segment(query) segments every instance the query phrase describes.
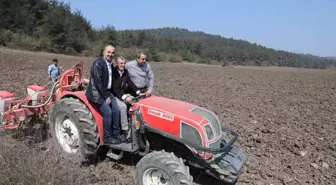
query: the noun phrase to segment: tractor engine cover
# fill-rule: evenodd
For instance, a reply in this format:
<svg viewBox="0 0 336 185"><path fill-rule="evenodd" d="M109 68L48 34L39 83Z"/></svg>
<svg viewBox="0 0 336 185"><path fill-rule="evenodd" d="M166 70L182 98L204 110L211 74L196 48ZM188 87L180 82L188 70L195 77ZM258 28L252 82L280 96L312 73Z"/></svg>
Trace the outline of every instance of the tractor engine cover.
<svg viewBox="0 0 336 185"><path fill-rule="evenodd" d="M7 91L0 91L0 124L4 123L3 122L3 116L4 112L8 111L8 103L15 98L14 94Z"/></svg>
<svg viewBox="0 0 336 185"><path fill-rule="evenodd" d="M46 92L46 88L45 88L41 86L35 85L31 85L27 87L27 92L29 96L30 96L32 101L32 105L36 105L38 102Z"/></svg>
<svg viewBox="0 0 336 185"><path fill-rule="evenodd" d="M217 117L210 111L195 105L185 102L177 100L154 96L152 96L141 100L136 104L142 108L140 108L143 118L147 124L149 126L156 129L164 134L169 134L176 137L190 142L198 146L207 147L218 149L220 146L220 140L222 136L220 128L220 123ZM212 156L205 153L201 151L200 156L205 158L209 158ZM195 153L199 153L195 149L187 147Z"/></svg>

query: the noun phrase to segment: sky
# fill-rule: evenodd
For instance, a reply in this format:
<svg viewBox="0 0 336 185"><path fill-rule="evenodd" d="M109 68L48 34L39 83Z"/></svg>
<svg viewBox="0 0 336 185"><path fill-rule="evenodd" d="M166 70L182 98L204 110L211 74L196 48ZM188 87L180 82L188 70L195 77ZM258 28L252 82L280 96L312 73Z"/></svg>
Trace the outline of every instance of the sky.
<svg viewBox="0 0 336 185"><path fill-rule="evenodd" d="M80 10L84 16L89 20L94 27L100 27L106 25L113 25L117 30L132 29L141 29L167 27L176 27L185 28L192 31L197 31L245 40L275 49L279 49L299 53L307 53L322 56L336 56L336 0L140 0L63 0L63 2L70 3L72 10Z"/></svg>

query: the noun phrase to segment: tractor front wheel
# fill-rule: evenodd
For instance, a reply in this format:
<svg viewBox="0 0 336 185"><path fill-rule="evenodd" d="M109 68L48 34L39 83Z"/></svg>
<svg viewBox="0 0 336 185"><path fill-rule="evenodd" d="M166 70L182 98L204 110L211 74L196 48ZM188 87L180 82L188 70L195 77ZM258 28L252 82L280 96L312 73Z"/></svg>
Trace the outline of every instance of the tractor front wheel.
<svg viewBox="0 0 336 185"><path fill-rule="evenodd" d="M85 104L79 100L71 97L67 98L64 98L54 104L50 114L49 125L52 137L55 142L57 148L59 149L69 157L74 157L78 159L82 162L86 162L94 159L96 150L98 146L99 142L99 136L96 124L92 114Z"/></svg>
<svg viewBox="0 0 336 185"><path fill-rule="evenodd" d="M181 158L177 158L173 153L169 153L162 151L154 151L146 155L140 160L136 166L136 184L139 185L189 185L193 184L193 178L190 174L189 167L184 164Z"/></svg>

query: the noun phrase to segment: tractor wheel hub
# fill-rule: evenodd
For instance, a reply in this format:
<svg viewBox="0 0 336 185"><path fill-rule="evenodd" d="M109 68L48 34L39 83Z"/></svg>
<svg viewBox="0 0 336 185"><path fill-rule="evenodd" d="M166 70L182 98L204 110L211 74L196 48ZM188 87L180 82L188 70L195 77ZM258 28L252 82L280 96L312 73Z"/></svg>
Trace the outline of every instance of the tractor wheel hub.
<svg viewBox="0 0 336 185"><path fill-rule="evenodd" d="M155 168L150 168L145 171L143 175L143 184L150 185L173 185L173 184L166 172L163 171L159 169Z"/></svg>
<svg viewBox="0 0 336 185"><path fill-rule="evenodd" d="M78 151L79 143L79 133L77 128L75 124L68 118L63 118L65 119L58 119L55 126L56 136L62 148L68 153L73 154L77 152Z"/></svg>

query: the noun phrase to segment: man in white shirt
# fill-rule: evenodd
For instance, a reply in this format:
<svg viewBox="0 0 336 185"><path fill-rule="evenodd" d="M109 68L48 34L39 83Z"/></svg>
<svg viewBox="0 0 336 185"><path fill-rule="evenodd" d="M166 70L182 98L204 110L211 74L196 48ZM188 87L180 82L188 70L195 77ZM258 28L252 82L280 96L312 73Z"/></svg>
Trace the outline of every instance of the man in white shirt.
<svg viewBox="0 0 336 185"><path fill-rule="evenodd" d="M130 78L141 92L142 93L146 93L147 98L148 97L153 93L154 85L154 80L155 80L153 71L150 65L146 61L146 54L143 52L139 52L137 56L137 59L126 63L125 68L128 70ZM147 79L149 83L148 87L147 85Z"/></svg>
<svg viewBox="0 0 336 185"><path fill-rule="evenodd" d="M113 73L113 69L112 59L114 58L115 50L113 46L109 45L105 47L103 57L96 59L93 63L91 67L91 71L90 80L87 88L86 95L87 99L95 105L101 113L103 117L104 139L104 143L109 144L117 144L121 142L124 142L128 139L121 133L120 124L120 113L119 108L117 104L116 99L112 92L113 92L112 83Z"/></svg>

